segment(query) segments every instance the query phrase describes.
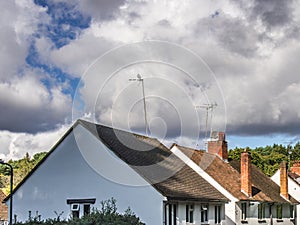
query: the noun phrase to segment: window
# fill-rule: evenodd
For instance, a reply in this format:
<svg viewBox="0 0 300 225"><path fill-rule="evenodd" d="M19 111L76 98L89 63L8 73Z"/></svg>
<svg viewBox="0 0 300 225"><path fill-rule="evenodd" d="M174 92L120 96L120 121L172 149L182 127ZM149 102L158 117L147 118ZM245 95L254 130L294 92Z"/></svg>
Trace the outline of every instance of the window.
<svg viewBox="0 0 300 225"><path fill-rule="evenodd" d="M215 223L217 224L221 223L221 205L216 205L215 208Z"/></svg>
<svg viewBox="0 0 300 225"><path fill-rule="evenodd" d="M290 205L290 218L293 219L294 219L294 205Z"/></svg>
<svg viewBox="0 0 300 225"><path fill-rule="evenodd" d="M72 217L75 218L79 218L79 211L80 209L79 204L71 204Z"/></svg>
<svg viewBox="0 0 300 225"><path fill-rule="evenodd" d="M83 199L67 199L66 201L69 206L70 204L70 209L72 217L74 218L78 218L83 215L87 215L90 214L91 210L91 205L95 204L96 200L96 198L85 198Z"/></svg>
<svg viewBox="0 0 300 225"><path fill-rule="evenodd" d="M247 203L242 203L241 205L242 211L241 218L242 220L246 220L247 218Z"/></svg>
<svg viewBox="0 0 300 225"><path fill-rule="evenodd" d="M84 204L84 215L89 215L90 213L90 205L88 204Z"/></svg>
<svg viewBox="0 0 300 225"><path fill-rule="evenodd" d="M193 223L194 221L194 205L186 205L186 222Z"/></svg>
<svg viewBox="0 0 300 225"><path fill-rule="evenodd" d="M261 220L265 218L265 204L261 203L262 204L258 204L258 219Z"/></svg>
<svg viewBox="0 0 300 225"><path fill-rule="evenodd" d="M201 207L201 222L207 222L208 220L208 205L206 204L202 204Z"/></svg>
<svg viewBox="0 0 300 225"><path fill-rule="evenodd" d="M177 218L176 220L177 214L177 205L175 204L169 204L168 207L168 214L167 223L165 224L172 225L176 225Z"/></svg>
<svg viewBox="0 0 300 225"><path fill-rule="evenodd" d="M282 219L282 205L280 204L281 205L277 205L277 219Z"/></svg>

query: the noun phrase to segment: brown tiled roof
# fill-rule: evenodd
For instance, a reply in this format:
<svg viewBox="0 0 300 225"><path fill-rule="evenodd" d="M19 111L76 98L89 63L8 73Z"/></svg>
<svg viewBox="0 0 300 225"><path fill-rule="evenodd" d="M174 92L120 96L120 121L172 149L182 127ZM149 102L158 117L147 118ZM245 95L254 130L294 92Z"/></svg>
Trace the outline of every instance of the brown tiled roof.
<svg viewBox="0 0 300 225"><path fill-rule="evenodd" d="M254 165L252 163L252 177L253 187L252 187L254 195L253 200L263 201L270 202L287 203L286 199L282 198L280 194L280 186L279 186L266 175L261 171ZM240 172L240 162L235 160L230 161L230 165L234 168L239 172ZM289 197L289 201L293 203L298 203L297 201L290 196Z"/></svg>
<svg viewBox="0 0 300 225"><path fill-rule="evenodd" d="M99 125L82 120L77 120L74 124L52 148L48 153L20 183L13 189L13 195L47 159L55 150L60 143L69 135L78 124L80 124L90 131L94 136L100 140L120 158L136 171L158 191L164 196L170 199L201 201L230 201L205 180L201 177L189 167L187 166L168 149L158 141L156 139L143 136ZM166 179L157 179L159 173L161 177L165 175ZM152 169L147 168L152 165L159 165ZM10 196L7 196L3 201L7 201Z"/></svg>
<svg viewBox="0 0 300 225"><path fill-rule="evenodd" d="M291 172L289 172L288 175L289 177L293 179L293 180L299 184L300 184L300 176L298 174Z"/></svg>
<svg viewBox="0 0 300 225"><path fill-rule="evenodd" d="M100 140L121 159L129 165L158 191L164 196L170 199L182 200L209 201L228 201L228 199L223 195L176 156L167 148L155 139L103 126L80 120L79 123L89 130L94 136Z"/></svg>
<svg viewBox="0 0 300 225"><path fill-rule="evenodd" d="M264 202L269 202L288 203L285 199L280 196L280 187L267 176L260 171L255 165L252 165L252 192L253 196L249 198L241 190L240 165L240 161L235 161L225 162L215 155L208 153L205 151L201 151L180 146L177 146L180 150L188 156L208 174L215 180L224 188L235 197L240 200L248 200ZM296 203L297 201L292 198L291 197L290 201Z"/></svg>
<svg viewBox="0 0 300 225"><path fill-rule="evenodd" d="M3 203L2 202L5 198L6 197L4 193L0 190L0 221L7 220L8 214L8 207Z"/></svg>

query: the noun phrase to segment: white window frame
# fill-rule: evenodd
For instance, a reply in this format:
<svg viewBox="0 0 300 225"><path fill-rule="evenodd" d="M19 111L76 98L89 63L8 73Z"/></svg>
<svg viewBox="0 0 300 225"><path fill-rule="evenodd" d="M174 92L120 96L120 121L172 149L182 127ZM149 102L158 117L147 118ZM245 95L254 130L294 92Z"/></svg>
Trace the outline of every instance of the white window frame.
<svg viewBox="0 0 300 225"><path fill-rule="evenodd" d="M176 225L177 223L177 208L178 208L177 204L173 203L171 203L167 205L167 219L166 224L169 225Z"/></svg>
<svg viewBox="0 0 300 225"><path fill-rule="evenodd" d="M265 220L266 216L265 215L265 204L263 203L259 203L257 207L258 207L258 220ZM260 216L261 214L261 218Z"/></svg>
<svg viewBox="0 0 300 225"><path fill-rule="evenodd" d="M295 219L295 207L296 209L295 205L290 205L290 219ZM293 210L292 213L292 217L291 214L291 210Z"/></svg>
<svg viewBox="0 0 300 225"><path fill-rule="evenodd" d="M200 218L201 222L202 223L207 223L208 221L208 213L209 205L207 204L201 204L200 207L200 212L201 220Z"/></svg>
<svg viewBox="0 0 300 225"><path fill-rule="evenodd" d="M247 202L242 202L241 205L241 219L242 221L246 221L247 219Z"/></svg>
<svg viewBox="0 0 300 225"><path fill-rule="evenodd" d="M283 205L281 204L277 204L276 207L276 217L278 220L282 220L283 218Z"/></svg>
<svg viewBox="0 0 300 225"><path fill-rule="evenodd" d="M71 205L71 211L79 211L80 209L80 204L74 203L72 204Z"/></svg>
<svg viewBox="0 0 300 225"><path fill-rule="evenodd" d="M220 217L222 217L221 213L222 207L222 205L215 205L215 224L220 224L222 220L222 218Z"/></svg>
<svg viewBox="0 0 300 225"><path fill-rule="evenodd" d="M186 222L189 223L193 224L194 222L194 204L187 204L186 207Z"/></svg>

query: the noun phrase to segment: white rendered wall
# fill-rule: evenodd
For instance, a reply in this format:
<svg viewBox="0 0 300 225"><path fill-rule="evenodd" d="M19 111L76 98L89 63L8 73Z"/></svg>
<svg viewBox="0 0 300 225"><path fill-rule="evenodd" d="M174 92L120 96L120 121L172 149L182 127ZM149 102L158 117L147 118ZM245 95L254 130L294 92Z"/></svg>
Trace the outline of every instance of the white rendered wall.
<svg viewBox="0 0 300 225"><path fill-rule="evenodd" d="M267 224L271 224L271 219L269 209L270 211L270 204L266 203L265 210L265 218L264 218L260 220L258 218L258 206L259 202L247 202L247 219L242 224L241 220L242 216L241 209L241 202L240 202L236 204L236 221L239 221L235 224L240 225L245 224L256 225ZM283 218L279 220L279 219L276 218L276 205L272 205L272 224L275 225L293 225L293 221L290 220L289 215L290 213L289 208L289 204L285 204L284 206L283 204L283 209L282 214Z"/></svg>
<svg viewBox="0 0 300 225"><path fill-rule="evenodd" d="M194 223L191 224L195 225L199 225L204 224L215 225L215 204L210 203L209 205L208 203L208 219L207 223L201 223L201 212L200 208L201 204L194 203ZM192 223L186 223L186 203L179 203L178 206L178 225L189 225ZM224 205L223 203L221 206L221 224L227 224L225 220L225 216Z"/></svg>
<svg viewBox="0 0 300 225"><path fill-rule="evenodd" d="M298 201L300 201L300 185L295 182L294 180L289 177L288 178L288 191L291 196ZM280 172L278 169L277 171L271 178L276 184L280 185ZM300 205L297 205L296 208L296 225L300 225L300 218L299 220L300 212Z"/></svg>
<svg viewBox="0 0 300 225"><path fill-rule="evenodd" d="M151 186L130 186L113 182L108 179L101 176L90 167L84 159L76 143L73 130L47 159L14 194L14 201L13 214L17 214L17 221L24 221L28 219L28 211L32 211L32 216L36 215L37 210L43 219L56 217L54 210L58 213L63 212L61 218L70 218L70 206L66 204L66 199L96 198L96 202L94 206L100 208L100 201L114 197L117 201L118 211L124 212L129 206L141 219L145 223L151 225L162 224L162 203L163 197ZM84 145L84 151L88 151L98 146L98 154L94 156L95 161L98 161L98 164L105 163L107 155L103 157L102 151L108 152L106 148L93 136L84 128L80 125L74 128L77 138L85 140ZM125 175L124 180L132 180L138 183L144 182L131 168L124 163L118 168L118 163L110 165L105 165L106 169L110 169L112 173Z"/></svg>

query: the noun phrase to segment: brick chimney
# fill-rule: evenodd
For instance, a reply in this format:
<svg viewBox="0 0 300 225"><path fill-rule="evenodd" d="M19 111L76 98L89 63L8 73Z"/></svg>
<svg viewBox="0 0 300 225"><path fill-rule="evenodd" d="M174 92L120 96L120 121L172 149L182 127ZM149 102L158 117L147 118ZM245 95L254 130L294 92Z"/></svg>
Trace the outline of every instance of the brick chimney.
<svg viewBox="0 0 300 225"><path fill-rule="evenodd" d="M8 207L3 203L2 202L5 198L6 197L4 193L3 193L0 188L0 221L6 221L8 218Z"/></svg>
<svg viewBox="0 0 300 225"><path fill-rule="evenodd" d="M295 161L297 162L294 162L290 169L290 171L300 176L300 161Z"/></svg>
<svg viewBox="0 0 300 225"><path fill-rule="evenodd" d="M225 139L225 133L223 132L213 132L212 136L213 136L211 140L209 141L208 142L208 153L216 154L217 155L222 159L225 161L229 160L228 159L228 151L227 142Z"/></svg>
<svg viewBox="0 0 300 225"><path fill-rule="evenodd" d="M284 162L281 162L280 167L280 195L286 199L289 199L288 190L288 178L286 162L282 161Z"/></svg>
<svg viewBox="0 0 300 225"><path fill-rule="evenodd" d="M251 157L247 151L245 149L245 151L241 153L241 165L240 169L241 175L241 191L249 197L252 197L252 182L251 163Z"/></svg>

